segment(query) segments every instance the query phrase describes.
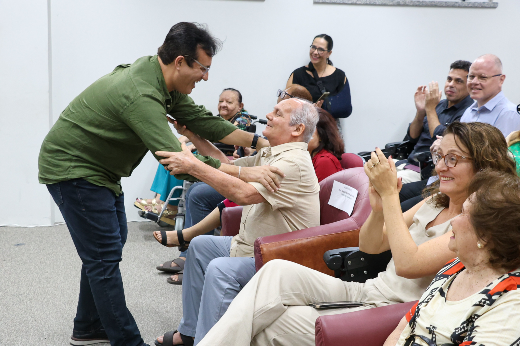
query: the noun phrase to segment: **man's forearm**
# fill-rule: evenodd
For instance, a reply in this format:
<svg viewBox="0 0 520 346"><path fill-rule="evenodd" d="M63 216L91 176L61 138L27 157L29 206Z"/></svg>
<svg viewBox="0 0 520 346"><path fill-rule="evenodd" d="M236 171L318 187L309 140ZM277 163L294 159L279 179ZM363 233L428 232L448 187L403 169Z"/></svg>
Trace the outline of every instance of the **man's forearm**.
<svg viewBox="0 0 520 346"><path fill-rule="evenodd" d="M230 134L220 140L222 143L240 146L246 147L250 147L254 138L254 134L252 133L237 129ZM259 149L269 146L269 142L261 137L259 137L256 147Z"/></svg>
<svg viewBox="0 0 520 346"><path fill-rule="evenodd" d="M240 168L236 166L224 165L218 170L211 167L200 162L197 162L195 166L190 170L190 174L202 181L206 183L212 187L225 197L240 205L258 204L265 201L265 200L255 187L237 178Z"/></svg>
<svg viewBox="0 0 520 346"><path fill-rule="evenodd" d="M427 108L426 111L427 120L429 129L430 135L433 139L434 136L434 132L437 127L437 126L441 125L437 114L435 108L431 109Z"/></svg>
<svg viewBox="0 0 520 346"><path fill-rule="evenodd" d="M409 133L411 138L415 139L419 137L423 129L423 122L424 118L426 115L426 113L421 111L417 111L416 115L412 122L410 124Z"/></svg>

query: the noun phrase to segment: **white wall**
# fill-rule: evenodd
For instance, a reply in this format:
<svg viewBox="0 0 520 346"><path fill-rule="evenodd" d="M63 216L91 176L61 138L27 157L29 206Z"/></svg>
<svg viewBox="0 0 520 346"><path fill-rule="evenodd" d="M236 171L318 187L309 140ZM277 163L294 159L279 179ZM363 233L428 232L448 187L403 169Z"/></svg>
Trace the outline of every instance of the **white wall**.
<svg viewBox="0 0 520 346"><path fill-rule="evenodd" d="M215 112L219 93L224 87L235 87L243 93L246 107L252 114L264 116L275 103L275 90L283 88L292 70L308 62L308 47L316 34L326 33L332 36L335 44L331 58L335 64L346 72L352 89L353 114L343 122L347 151L354 152L371 149L402 138L408 123L414 115L413 94L417 86L433 80L443 82L451 62L458 59L472 60L483 53L495 53L502 59L507 77L504 90L511 101L518 103L520 99L520 70L517 63L520 49L516 43L516 33L520 32L520 2L501 0L498 9L471 9L313 4L311 0L224 1L219 0L89 1L54 0L50 3L52 112L49 117L49 101L47 55L47 9L41 4L27 13L26 0L10 3L0 0L1 37L0 58L2 97L0 108L2 139L9 139L1 150L2 195L10 210L0 209L0 225L42 225L52 223L51 204L44 187L37 185L36 157L42 140L49 128L69 102L92 82L121 63L131 63L141 56L154 54L172 25L180 21L195 21L207 24L214 35L224 40L224 49L214 57L208 82L198 84L191 97ZM148 155L131 177L123 179L129 221L138 219L132 204L135 197L153 196L149 189L158 164ZM30 213L17 206L30 204ZM58 212L54 220L62 220Z"/></svg>
<svg viewBox="0 0 520 346"><path fill-rule="evenodd" d="M49 107L48 28L47 5L46 1L34 1L26 0L14 1L0 0L0 153L0 225L48 225L52 222L51 199L44 185L39 185L37 179L37 161L40 145L49 128Z"/></svg>

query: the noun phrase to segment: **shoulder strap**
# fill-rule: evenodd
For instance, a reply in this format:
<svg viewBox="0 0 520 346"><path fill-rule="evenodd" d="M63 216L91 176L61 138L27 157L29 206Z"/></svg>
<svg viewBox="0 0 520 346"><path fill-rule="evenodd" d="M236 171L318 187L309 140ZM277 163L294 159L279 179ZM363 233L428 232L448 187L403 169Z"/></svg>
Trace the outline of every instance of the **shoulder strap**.
<svg viewBox="0 0 520 346"><path fill-rule="evenodd" d="M326 92L326 90L321 80L319 80L318 74L316 70L311 62L309 62L307 70L311 72L312 72L314 78L322 94Z"/></svg>

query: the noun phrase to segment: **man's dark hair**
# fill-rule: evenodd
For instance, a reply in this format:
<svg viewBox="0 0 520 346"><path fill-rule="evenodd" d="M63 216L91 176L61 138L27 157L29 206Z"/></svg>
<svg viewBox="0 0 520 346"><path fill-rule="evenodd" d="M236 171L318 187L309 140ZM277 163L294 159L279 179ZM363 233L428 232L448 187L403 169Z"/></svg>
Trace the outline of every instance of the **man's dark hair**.
<svg viewBox="0 0 520 346"><path fill-rule="evenodd" d="M468 61L461 60L457 60L450 65L450 70L453 69L458 69L463 70L467 72L469 72L469 69L472 63Z"/></svg>
<svg viewBox="0 0 520 346"><path fill-rule="evenodd" d="M213 57L220 49L222 45L221 41L210 34L206 26L198 23L180 22L173 26L168 33L163 44L158 49L158 55L163 63L163 64L167 65L171 63L179 56L188 56L187 63L191 68L193 62L192 59L198 59L197 48L200 47L208 56Z"/></svg>

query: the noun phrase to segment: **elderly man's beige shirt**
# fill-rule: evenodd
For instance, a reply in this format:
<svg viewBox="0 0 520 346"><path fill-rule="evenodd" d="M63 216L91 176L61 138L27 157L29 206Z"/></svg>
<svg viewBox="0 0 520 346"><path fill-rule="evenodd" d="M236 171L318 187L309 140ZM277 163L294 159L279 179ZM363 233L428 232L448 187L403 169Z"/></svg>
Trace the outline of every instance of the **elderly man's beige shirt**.
<svg viewBox="0 0 520 346"><path fill-rule="evenodd" d="M233 238L229 257L253 257L254 253L253 245L255 240L259 237L279 234L312 227L319 225L320 219L319 192L319 185L310 156L307 150L307 143L299 142L293 142L272 147L262 148L256 156L239 159L233 163L237 166L250 167L254 166L267 165L278 167L285 175L281 182L281 188L275 192L269 192L261 183L250 182L266 200L267 202L245 206L243 210L239 234Z"/></svg>

